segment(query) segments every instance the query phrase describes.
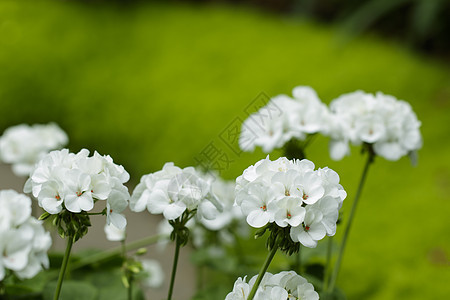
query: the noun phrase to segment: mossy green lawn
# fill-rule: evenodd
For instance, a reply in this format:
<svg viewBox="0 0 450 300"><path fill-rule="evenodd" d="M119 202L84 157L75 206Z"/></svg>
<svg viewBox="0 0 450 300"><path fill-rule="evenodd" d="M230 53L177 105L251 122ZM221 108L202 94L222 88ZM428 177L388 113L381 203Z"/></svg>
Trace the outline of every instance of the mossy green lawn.
<svg viewBox="0 0 450 300"><path fill-rule="evenodd" d="M56 122L69 134L71 150L76 151L84 147L110 155L131 173L134 185L142 175L160 169L167 160L182 166L193 165L201 152L211 141L233 160L223 173L226 178L235 178L249 165L264 157L263 152L235 155L218 137L236 117L245 118L245 109L262 91L271 96L282 93L289 93L295 85L309 85L318 91L320 97L327 103L340 94L360 89L370 92L382 91L410 102L423 124L424 147L419 153L419 165L412 168L407 158L392 163L378 158L370 171L353 227L338 284L351 299L443 299L450 294L449 248L450 170L449 148L450 74L447 66L407 52L399 46L369 36L346 44L340 43L335 29L304 21L261 13L238 7L148 5L121 7L82 4L58 1L1 1L0 6L0 131L19 123L37 123ZM344 218L349 209L362 168L364 159L355 147L351 156L339 162L330 161L327 151L327 139L319 136L307 150L308 157L321 167L328 166L338 171L349 196L344 205Z"/></svg>

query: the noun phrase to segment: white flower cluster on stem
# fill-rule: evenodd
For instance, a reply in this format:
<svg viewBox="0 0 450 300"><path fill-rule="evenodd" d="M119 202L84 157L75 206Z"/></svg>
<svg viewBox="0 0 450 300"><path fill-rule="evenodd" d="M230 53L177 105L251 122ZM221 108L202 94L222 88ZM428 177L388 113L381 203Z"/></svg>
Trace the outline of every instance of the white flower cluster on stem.
<svg viewBox="0 0 450 300"><path fill-rule="evenodd" d="M325 118L327 114L327 108L318 97L316 93L312 88L305 86L299 86L293 89L293 98L286 95L279 95L271 99L267 105L259 109L259 111L252 114L244 121L239 141L240 148L245 151L253 151L257 146L261 147L265 153L269 153L277 148L281 148L287 142L292 139L305 140L308 134L313 134L324 130Z"/></svg>
<svg viewBox="0 0 450 300"><path fill-rule="evenodd" d="M12 164L12 171L18 176L28 176L33 169L34 165L49 151L59 149L67 144L68 138L65 132L53 122L46 125L36 124L32 126L24 124L14 126L7 129L0 138L0 160L6 163Z"/></svg>
<svg viewBox="0 0 450 300"><path fill-rule="evenodd" d="M339 211L346 196L346 192L340 184L338 174L329 168L314 170L314 163L308 160L289 160L282 157L273 162L267 157L246 169L236 180L236 203L241 209L246 218L249 225L256 228L264 227L269 223L274 223L281 228L290 227L289 235L293 242L299 242L307 247L315 247L318 241L326 235L331 236L335 234Z"/></svg>
<svg viewBox="0 0 450 300"><path fill-rule="evenodd" d="M47 254L52 242L49 233L45 231L42 222L31 216L31 199L24 195L11 190L4 190L0 192L0 281L4 279L6 273L6 269L11 270L18 278L23 279L34 277L43 268L49 268L49 260Z"/></svg>
<svg viewBox="0 0 450 300"><path fill-rule="evenodd" d="M160 171L142 176L140 182L136 187L132 194L130 201L130 210L137 212L141 212L147 208L150 213L155 214L162 214L168 220L174 220L182 216L185 211L191 212L197 209L197 215L206 219L214 219L218 209L223 210L211 190L211 184L199 173L192 167L182 169L176 166L172 163L166 163Z"/></svg>
<svg viewBox="0 0 450 300"><path fill-rule="evenodd" d="M122 213L127 206L130 196L124 183L129 180L129 175L122 166L115 164L110 156L103 156L96 152L89 158L89 150L83 149L76 154L71 153L66 149L51 152L42 158L36 165L25 185L24 192L32 192L33 196L37 198L40 206L50 214L58 214L64 209L72 213L89 212L94 208L94 203L98 200L106 200L107 224L113 223L117 228L122 229L126 226L126 219Z"/></svg>
<svg viewBox="0 0 450 300"><path fill-rule="evenodd" d="M200 216L198 220L205 228L211 231L220 231L227 228L232 222L240 222L243 218L242 212L238 207L234 206L235 198L235 181L227 181L221 178L219 174L211 173L203 174L203 178L211 184L211 192L223 208L221 212L216 208L215 216L213 220Z"/></svg>
<svg viewBox="0 0 450 300"><path fill-rule="evenodd" d="M349 144L358 145L365 143L373 145L373 149L376 154L383 157L388 160L394 161L421 148L422 144L422 137L419 129L421 124L411 107L406 101L398 100L392 96L384 94L380 92L374 95L360 91L342 95L330 103L330 113L327 121L329 129L327 133L331 138L329 148L331 157L335 160L340 160L346 155L350 154Z"/></svg>
<svg viewBox="0 0 450 300"><path fill-rule="evenodd" d="M317 292L315 292L313 285L304 278L293 271L284 271L277 274L273 274L266 272L253 299L259 300L287 299L292 300L318 300L319 296ZM226 295L225 300L247 300L251 290L258 276L253 276L247 284L246 277L242 278L238 278L234 284L233 291Z"/></svg>

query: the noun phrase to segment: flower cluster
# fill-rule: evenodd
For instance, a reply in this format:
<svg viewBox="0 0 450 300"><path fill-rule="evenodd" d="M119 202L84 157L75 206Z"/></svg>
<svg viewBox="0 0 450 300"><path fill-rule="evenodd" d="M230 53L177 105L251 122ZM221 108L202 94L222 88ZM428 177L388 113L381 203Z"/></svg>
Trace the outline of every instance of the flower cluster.
<svg viewBox="0 0 450 300"><path fill-rule="evenodd" d="M52 241L49 233L45 231L42 222L31 216L31 199L24 195L11 190L0 191L0 282L5 276L5 269L10 269L19 279L31 278L44 268L49 268L49 261L47 252L51 245Z"/></svg>
<svg viewBox="0 0 450 300"><path fill-rule="evenodd" d="M316 93L312 88L304 86L300 86L293 89L293 98L286 95L279 95L271 99L268 104L249 116L242 125L242 129L239 141L240 148L245 151L253 151L257 145L261 147L266 154L276 148L280 148L288 141L292 139L304 140L308 134L313 134L322 131L327 113L327 107L321 102Z"/></svg>
<svg viewBox="0 0 450 300"><path fill-rule="evenodd" d="M67 144L68 140L66 133L53 123L45 125L38 124L31 126L24 124L19 125L8 128L0 138L0 160L6 163L13 164L12 168L14 173L18 176L28 176L33 169L34 164L50 151L53 150L59 149Z"/></svg>
<svg viewBox="0 0 450 300"><path fill-rule="evenodd" d="M394 161L399 159L403 156L419 149L422 145L422 137L419 129L421 124L411 107L407 102L399 100L392 96L379 92L375 95L366 93L362 91L358 91L351 93L342 95L330 103L330 114L328 120L329 130L327 134L331 137L330 146L330 154L333 159L339 160L350 153L349 142L355 145L359 145L365 143L373 145L373 149L376 154L385 158L385 159Z"/></svg>
<svg viewBox="0 0 450 300"><path fill-rule="evenodd" d="M331 236L335 234L338 217L338 212L346 196L346 192L339 183L339 175L329 168L314 170L314 163L308 160L289 160L282 157L273 162L267 157L246 169L236 180L236 204L240 207L250 226L257 228L263 227L269 223L274 223L281 228L290 228L289 235L293 242L298 242L308 247L315 247L318 241L326 235Z"/></svg>
<svg viewBox="0 0 450 300"><path fill-rule="evenodd" d="M273 274L266 272L259 286L253 299L258 300L287 299L292 300L296 299L307 300L315 300L319 299L318 293L314 291L314 288L312 284L307 282L307 280L293 271L284 271L277 274ZM250 292L256 280L257 276L253 276L247 284L246 277L242 278L238 278L234 284L233 291L227 294L225 300L247 300Z"/></svg>
<svg viewBox="0 0 450 300"><path fill-rule="evenodd" d="M66 149L51 152L42 158L35 166L24 188L25 192L32 192L33 196L37 198L40 206L50 214L58 214L64 209L72 213L88 212L92 210L97 200L106 200L107 224L111 223L122 230L126 225L126 220L122 212L128 205L129 197L128 188L123 184L129 180L129 175L122 166L115 164L110 156L102 156L96 152L89 158L89 150L83 149L76 154L71 153Z"/></svg>
<svg viewBox="0 0 450 300"><path fill-rule="evenodd" d="M193 167L189 167L182 169L176 166L172 163L166 163L160 171L142 176L140 182L134 190L130 200L130 210L137 212L141 212L147 208L150 213L155 214L162 214L168 220L174 220L182 216L185 211L190 212L197 211L197 216L209 219L215 218L218 207L221 211L221 206L215 197L211 192L211 184L206 180Z"/></svg>
<svg viewBox="0 0 450 300"><path fill-rule="evenodd" d="M205 174L204 177L211 185L211 192L220 203L223 208L222 211L216 209L215 216L213 220L206 218L202 216L198 218L199 222L207 229L213 231L219 231L228 227L231 223L235 222L240 222L243 218L241 210L238 207L234 206L235 198L235 181L226 181L220 178L218 174Z"/></svg>

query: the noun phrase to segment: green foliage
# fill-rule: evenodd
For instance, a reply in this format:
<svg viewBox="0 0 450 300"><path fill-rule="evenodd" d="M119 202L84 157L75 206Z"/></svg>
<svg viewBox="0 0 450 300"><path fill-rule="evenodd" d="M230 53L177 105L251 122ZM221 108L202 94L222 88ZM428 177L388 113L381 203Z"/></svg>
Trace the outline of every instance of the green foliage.
<svg viewBox="0 0 450 300"><path fill-rule="evenodd" d="M215 6L175 6L150 4L130 7L91 5L66 1L0 1L0 66L0 131L19 123L44 123L55 121L68 133L72 152L84 147L111 156L131 173L132 185L144 174L160 169L167 160L183 167L196 164L195 159L211 141L234 161L221 173L228 178L235 178L247 167L265 156L262 152L236 154L218 137L234 119L247 117L246 108L262 90L270 96L290 92L295 85L311 85L326 103L343 93L361 89L369 92L381 91L409 101L423 124L424 148L419 153L418 167L412 168L407 158L394 163L377 158L370 171L349 239L338 284L350 299L444 299L450 294L448 263L450 223L446 221L450 205L450 173L448 116L450 112L450 73L447 66L407 52L395 44L388 44L372 37L360 37L344 47L337 42L335 29L292 19L251 12L238 8ZM349 195L343 206L342 218L345 223L364 161L357 148L352 148L352 155L340 162L332 162L327 153L327 139L319 136L306 149L307 156L319 167L328 166L338 172ZM244 244L244 258L257 270L267 253L263 240L252 240ZM232 284L216 274L208 277L221 292L218 299L231 290ZM273 267L286 267L290 264L277 255ZM80 275L72 277L75 282L87 274ZM121 286L119 274L110 273L119 276L114 280ZM271 154L272 160L281 152ZM337 241L342 236L338 228ZM116 294L106 289L103 293ZM88 276L93 280L97 273Z"/></svg>
<svg viewBox="0 0 450 300"><path fill-rule="evenodd" d="M93 300L97 299L98 293L97 289L91 284L84 281L65 280L61 292L60 299L68 299L66 300L75 299L80 299ZM52 281L44 287L43 296L43 300L52 300L54 296L54 292L56 288L56 281Z"/></svg>
<svg viewBox="0 0 450 300"><path fill-rule="evenodd" d="M82 260L98 253L97 249L96 251L84 251L80 252L76 255L72 255L69 265L70 272L67 274L63 284L60 296L61 300L81 299L110 300L121 300L127 298L127 290L122 281L123 272L122 267L122 260L118 256L112 257L106 261L99 262L95 262L84 267L70 270L71 263L76 266L76 262ZM62 260L62 254L52 254L50 257L50 269L40 273L32 279L24 280L20 280L13 278L5 283L8 299L15 300L24 299L42 300L53 299L56 287L56 281ZM133 299L136 300L144 299L143 293L136 282L134 282L133 291ZM130 260L126 263L127 270L134 270L139 269L140 264Z"/></svg>

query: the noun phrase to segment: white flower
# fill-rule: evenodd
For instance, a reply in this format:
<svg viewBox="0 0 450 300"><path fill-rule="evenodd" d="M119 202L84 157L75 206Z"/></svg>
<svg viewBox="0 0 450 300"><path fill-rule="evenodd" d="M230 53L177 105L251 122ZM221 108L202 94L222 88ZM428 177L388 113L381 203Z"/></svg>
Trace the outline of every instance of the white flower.
<svg viewBox="0 0 450 300"><path fill-rule="evenodd" d="M141 262L143 268L143 272L145 275L144 279L141 281L144 285L145 286L151 288L156 288L161 287L164 281L164 273L161 266L158 261L149 259L142 259Z"/></svg>
<svg viewBox="0 0 450 300"><path fill-rule="evenodd" d="M249 294L251 289L248 283L245 282L246 278L245 276L243 280L240 276L234 284L233 291L227 294L225 300L247 300Z"/></svg>
<svg viewBox="0 0 450 300"><path fill-rule="evenodd" d="M31 278L33 277L44 268L48 269L49 265L49 260L46 252L50 249L52 242L50 235L50 233L45 231L44 227L42 222L32 217L30 217L28 221L25 225L30 227L34 231L33 235L33 239L30 244L31 244L31 248L28 254L28 262L25 268L22 269L15 272L18 277L23 279L26 278Z"/></svg>
<svg viewBox="0 0 450 300"><path fill-rule="evenodd" d="M310 207L307 207L305 218L303 224L303 226L299 226L291 228L290 235L291 239L295 242L299 242L307 247L313 248L317 246L317 241L318 241L325 237L326 233L325 227L322 223L323 215L321 211L314 209Z"/></svg>
<svg viewBox="0 0 450 300"><path fill-rule="evenodd" d="M265 226L268 223L274 221L274 216L275 212L269 204L274 200L274 193L272 189L268 189L261 184L256 183L250 186L247 194L240 193L240 195L243 199L240 206L243 214L248 217L246 217L248 224L253 227L258 228Z"/></svg>
<svg viewBox="0 0 450 300"><path fill-rule="evenodd" d="M302 86L294 88L293 93L294 99L284 95L280 95L272 98L266 106L262 107L259 111L252 114L243 122L239 143L240 148L245 151L253 151L258 145L266 153L272 152L274 149L283 147L286 142L294 138L300 140L304 140L308 134L311 134L326 130L324 120L327 114L326 106L321 102L313 88Z"/></svg>
<svg viewBox="0 0 450 300"><path fill-rule="evenodd" d="M8 128L0 138L0 160L7 163L13 164L13 172L19 176L28 176L32 170L35 163L51 150L59 149L60 148L67 144L68 140L67 136L54 122L46 125L40 125L38 124L31 126L24 124L19 125Z"/></svg>
<svg viewBox="0 0 450 300"><path fill-rule="evenodd" d="M162 170L152 174L144 175L131 196L130 205L131 210L136 211L141 211L146 207L151 214L163 214L167 220L174 220L180 217L186 210L191 211L198 209L197 213L201 215L203 213L205 218L210 218L212 214L210 205L203 203L207 200L221 210L220 204L216 200L214 196L211 192L211 184L204 179L194 168L190 167L182 169L174 166L173 163L166 163Z"/></svg>
<svg viewBox="0 0 450 300"><path fill-rule="evenodd" d="M331 157L336 160L340 160L346 155L350 155L350 150L348 144L350 142L355 145L359 145L364 142L372 145L376 154L390 160L397 160L403 156L420 149L422 145L422 138L419 129L421 125L409 104L392 96L379 92L375 95L369 94L361 91L357 91L352 93L342 95L330 103L330 113L328 114L327 121L329 130L325 133L331 137L329 148Z"/></svg>
<svg viewBox="0 0 450 300"><path fill-rule="evenodd" d="M94 206L94 202L91 191L90 186L91 182L91 178L88 174L84 173L79 170L75 169L65 171L63 198L64 196L64 203L67 209L72 212L77 213L82 211L90 211Z"/></svg>
<svg viewBox="0 0 450 300"><path fill-rule="evenodd" d="M240 221L244 219L241 211L238 207L234 206L235 194L235 183L232 181L226 181L222 179L216 174L215 180L211 182L212 188L212 192L218 200L223 206L223 209L221 213L214 205L215 213L214 219L209 219L201 217L198 218L201 224L209 230L218 231L225 228L229 225L234 221Z"/></svg>
<svg viewBox="0 0 450 300"><path fill-rule="evenodd" d="M18 226L22 224L30 217L31 213L31 199L26 196L22 194L19 194L13 190L2 190L0 193L0 231L5 231L11 228Z"/></svg>
<svg viewBox="0 0 450 300"><path fill-rule="evenodd" d="M159 181L155 188L152 192L146 191L147 194L150 194L148 198L148 202L147 206L150 213L155 214L161 214L168 220L173 220L181 216L186 209L186 205L184 202L171 199L168 193L168 188L169 180Z"/></svg>
<svg viewBox="0 0 450 300"><path fill-rule="evenodd" d="M117 189L112 190L107 199L106 209L107 215L107 224L112 224L119 229L123 230L127 223L125 216L122 213L128 205L128 200L130 196L126 187L122 186L121 190Z"/></svg>
<svg viewBox="0 0 450 300"><path fill-rule="evenodd" d="M277 206L276 211L274 218L277 225L281 227L285 227L289 225L293 227L299 226L304 220L305 212L305 208L300 205L298 200L294 198L290 197L284 197L277 201L272 203Z"/></svg>
<svg viewBox="0 0 450 300"><path fill-rule="evenodd" d="M125 228L121 229L117 228L114 224L110 223L111 224L105 224L104 229L105 234L107 239L110 241L121 241L125 240L126 236L126 232Z"/></svg>
<svg viewBox="0 0 450 300"><path fill-rule="evenodd" d="M236 197L235 204L240 208L249 225L256 228L260 228L274 221L278 227L290 227L290 235L292 240L308 247L315 247L318 241L326 235L334 235L336 230L336 224L338 217L338 212L347 194L340 184L338 174L329 168L314 170L314 164L307 160L289 160L283 157L271 162L268 157L247 168L236 180Z"/></svg>
<svg viewBox="0 0 450 300"><path fill-rule="evenodd" d="M71 153L66 149L56 151L52 151L41 159L35 166L24 188L24 192L32 192L33 196L37 198L40 206L50 214L57 214L64 209L74 213L92 210L97 200L106 200L107 214L107 223L113 222L116 227L123 228L127 222L121 212L128 206L129 195L127 187L123 184L128 180L129 176L122 166L116 165L109 156L102 156L96 152L89 158L89 150L83 149L76 154Z"/></svg>
<svg viewBox="0 0 450 300"><path fill-rule="evenodd" d="M292 271L284 271L277 274L273 274L266 272L264 275L253 299L258 300L278 300L282 299L297 300L318 300L319 297L312 284L308 283L306 279ZM247 284L245 276L243 279L239 277L234 284L233 290L226 296L225 300L247 300L250 292L257 279L257 276L253 276Z"/></svg>
<svg viewBox="0 0 450 300"><path fill-rule="evenodd" d="M5 277L5 268L13 271L16 276L22 279L34 277L43 267L48 269L49 263L47 252L51 245L51 241L50 234L44 230L42 223L31 216L31 200L27 197L12 190L0 191L0 281Z"/></svg>

